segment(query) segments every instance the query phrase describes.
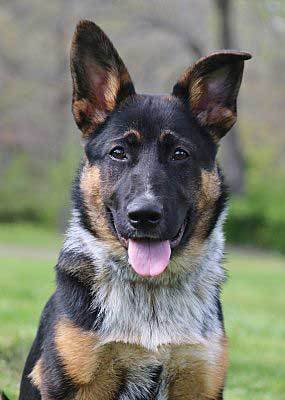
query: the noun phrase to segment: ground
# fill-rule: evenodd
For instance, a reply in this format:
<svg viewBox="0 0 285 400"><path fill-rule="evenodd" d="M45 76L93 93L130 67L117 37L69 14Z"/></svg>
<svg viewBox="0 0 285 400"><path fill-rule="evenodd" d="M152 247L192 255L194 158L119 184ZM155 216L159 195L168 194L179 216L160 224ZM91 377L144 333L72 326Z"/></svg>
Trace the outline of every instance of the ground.
<svg viewBox="0 0 285 400"><path fill-rule="evenodd" d="M285 322L284 318L285 302L285 258L280 256L257 251L238 249L228 249L225 264L228 270L229 278L224 290L223 298L226 326L230 347L230 366L224 400L285 400ZM54 287L54 278L53 267L56 261L57 253L63 238L51 232L30 226L17 226L1 225L0 230L0 385L12 400L17 398L21 371L35 332L39 317L44 304Z"/></svg>

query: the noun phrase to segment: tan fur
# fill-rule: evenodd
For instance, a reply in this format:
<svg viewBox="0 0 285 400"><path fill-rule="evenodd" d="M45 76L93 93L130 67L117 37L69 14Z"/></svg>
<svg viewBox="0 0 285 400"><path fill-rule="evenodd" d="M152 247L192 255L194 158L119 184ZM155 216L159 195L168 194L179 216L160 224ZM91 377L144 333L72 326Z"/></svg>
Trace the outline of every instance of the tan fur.
<svg viewBox="0 0 285 400"><path fill-rule="evenodd" d="M214 125L216 130L218 126L219 128L229 130L233 126L236 121L236 115L233 111L214 102L208 104L207 110L201 110L201 100L203 101L202 97L207 94L207 87L203 78L199 78L193 81L192 86L189 86L189 97L190 107L192 111L202 126L206 126L211 130L212 125L213 127ZM219 141L220 137L213 130L212 134L213 138L216 143Z"/></svg>
<svg viewBox="0 0 285 400"><path fill-rule="evenodd" d="M160 134L159 139L159 141L162 142L166 139L164 138L167 138L167 136L171 136L172 134L173 133L169 130L165 130Z"/></svg>
<svg viewBox="0 0 285 400"><path fill-rule="evenodd" d="M141 376L141 372L140 368L143 368L147 365L155 366L158 362L156 357L150 352L136 345L120 343L111 343L104 346L104 352L102 352L102 356L101 365L105 367L105 369L99 371L98 375L90 384L80 388L74 400L112 400L117 397L113 396L119 391L120 386L124 380L124 376L128 370L131 371L132 376L136 376L139 380Z"/></svg>
<svg viewBox="0 0 285 400"><path fill-rule="evenodd" d="M236 111L234 106L227 106L225 99L222 102L217 95L216 97L214 92L211 93L211 84L210 79L212 75L222 70L223 64L217 63L217 57L235 56L239 56L240 60L236 67L241 69L239 70L242 76L243 60L250 58L250 55L246 55L245 53L231 52L215 52L206 57L201 58L183 73L178 82L181 87L188 91L189 99L189 104L191 111L203 127L204 126L208 128L216 144L226 132L233 126L236 121ZM233 96L232 101L234 101L237 95L237 91ZM239 88L239 84L237 80L237 88ZM207 100L207 105L205 104L205 100Z"/></svg>
<svg viewBox="0 0 285 400"><path fill-rule="evenodd" d="M82 113L86 115L90 120L91 124L85 127L81 128L83 138L85 138L89 136L92 132L94 130L94 126L99 125L97 124L103 123L107 116L106 112L105 111L95 110L91 103L86 99L80 99L82 100L73 101L73 114L76 122L79 124L81 123Z"/></svg>
<svg viewBox="0 0 285 400"><path fill-rule="evenodd" d="M209 223L213 215L213 207L215 203L220 195L221 191L221 183L218 174L217 166L212 171L202 170L201 173L201 184L199 192L198 190L197 206L197 210L198 216L196 225L193 233L186 247L185 248L184 253L189 257L195 257L199 256L202 252L205 238L209 225Z"/></svg>
<svg viewBox="0 0 285 400"><path fill-rule="evenodd" d="M118 367L116 361L116 353L113 351L112 346L107 346L102 348L97 349L96 352L89 354L87 349L82 348L82 352L87 352L86 357L90 357L89 363L91 368L94 367L90 372L86 371L86 376L90 377L89 383L81 384L78 388L78 390L74 399L77 400L113 400L119 389L122 378L122 372Z"/></svg>
<svg viewBox="0 0 285 400"><path fill-rule="evenodd" d="M207 126L216 125L216 126L221 125L223 129L230 129L230 128L236 121L236 117L230 109L224 107L218 106L213 106L211 110L209 111L205 111L198 114L197 117L201 125Z"/></svg>
<svg viewBox="0 0 285 400"><path fill-rule="evenodd" d="M140 373L139 368L149 365L153 366L157 361L156 357L150 352L136 345L132 345L121 343L112 343L102 346L98 346L98 337L93 333L84 330L74 325L71 321L65 319L58 322L55 331L55 342L58 353L68 376L78 388L75 400L112 400L119 389L127 370L130 370L140 378Z"/></svg>
<svg viewBox="0 0 285 400"><path fill-rule="evenodd" d="M229 109L224 107L218 106L214 106L210 111L204 111L197 114L197 118L202 126L207 126L212 134L212 137L215 143L219 143L220 137L219 130L229 130L235 123L237 118L235 114Z"/></svg>
<svg viewBox="0 0 285 400"><path fill-rule="evenodd" d="M29 375L29 377L31 380L34 386L35 386L39 389L41 388L42 380L42 361L40 358L36 363L32 371Z"/></svg>
<svg viewBox="0 0 285 400"><path fill-rule="evenodd" d="M128 138L132 140L132 139L138 142L141 142L142 140L142 134L138 131L134 129L129 129L131 130L126 131L123 136L125 137L123 138Z"/></svg>
<svg viewBox="0 0 285 400"><path fill-rule="evenodd" d="M215 203L219 197L221 193L220 180L216 166L212 171L208 171L204 170L201 171L201 185L200 190L198 195L197 206L197 212L199 213L200 217L195 228L194 237L196 233L200 240L204 240L204 234L207 230L209 226L209 222L213 214L213 208Z"/></svg>
<svg viewBox="0 0 285 400"><path fill-rule="evenodd" d="M95 349L95 345L98 340L95 334L85 331L80 328L75 326L73 323L66 319L58 322L55 329L55 344L59 355L67 374L73 381L75 383L80 385L89 383L91 380L94 372L98 367L98 361L96 355L97 350Z"/></svg>
<svg viewBox="0 0 285 400"><path fill-rule="evenodd" d="M125 85L132 82L130 75L128 71L124 65L122 69L121 67L120 73L120 77L121 87L124 85Z"/></svg>
<svg viewBox="0 0 285 400"><path fill-rule="evenodd" d="M169 373L172 378L169 387L169 398L172 400L197 400L216 399L224 383L227 367L227 356L226 339L222 337L222 340L212 341L205 346L199 345L189 346L189 345L173 347L169 367Z"/></svg>
<svg viewBox="0 0 285 400"><path fill-rule="evenodd" d="M106 79L105 90L104 94L105 100L105 105L108 111L112 111L114 108L116 104L116 99L119 89L120 85L120 82L117 71L110 71L107 76Z"/></svg>
<svg viewBox="0 0 285 400"><path fill-rule="evenodd" d="M114 236L109 227L102 199L102 189L100 173L99 169L95 166L91 166L87 161L83 169L80 187L83 193L84 201L91 224L95 231L98 238L103 240L111 246L113 251L120 255L124 255L124 249L118 239Z"/></svg>
<svg viewBox="0 0 285 400"><path fill-rule="evenodd" d="M191 88L189 85L189 98L190 106L194 113L195 113L195 111L199 106L202 95L205 93L205 86L202 78L199 78L192 82Z"/></svg>
<svg viewBox="0 0 285 400"><path fill-rule="evenodd" d="M98 338L95 333L89 332L77 327L70 321L66 319L59 322L56 327L55 340L57 350L67 375L78 388L78 391L74 399L79 400L86 400L90 399L103 400L113 399L115 394L118 389L120 381L120 374L117 373L115 361L116 357L112 348L112 346L98 347Z"/></svg>
<svg viewBox="0 0 285 400"><path fill-rule="evenodd" d="M96 363L101 366L93 370L94 373L93 378L88 384L81 385L75 398L77 400L112 400L119 389L127 370L134 376L141 377L141 372L147 365L153 367L161 363L165 366L163 374L169 376L169 398L172 400L197 400L216 399L217 396L224 383L227 367L226 342L224 338L221 341L213 342L203 345L162 346L158 352L152 352L135 345L119 343L111 343L104 346L101 352L96 354Z"/></svg>
<svg viewBox="0 0 285 400"><path fill-rule="evenodd" d="M225 335L221 340L221 351L218 358L217 370L212 370L210 384L213 389L214 390L218 392L218 390L223 384L224 386L227 370L229 365L228 354L228 343L227 338Z"/></svg>
<svg viewBox="0 0 285 400"><path fill-rule="evenodd" d="M46 394L46 389L44 385L43 384L43 363L41 357L36 363L31 373L29 374L29 378L30 378L33 385L37 387L41 394L41 399L44 400L51 400L47 393Z"/></svg>
<svg viewBox="0 0 285 400"><path fill-rule="evenodd" d="M227 367L227 343L225 338L214 338L203 345L163 345L156 351L150 351L137 345L118 342L114 342L100 346L99 339L96 334L82 329L76 326L67 319L57 322L55 333L55 344L66 373L78 388L75 400L112 400L118 391L127 371L139 379L146 366L164 365L164 374L170 377L169 396L172 400L181 400L214 399L223 385ZM41 382L41 364L39 360L31 374L34 383L40 388Z"/></svg>
<svg viewBox="0 0 285 400"><path fill-rule="evenodd" d="M214 169L210 171L204 170L201 171L201 188L199 196L198 207L199 211L207 209L212 208L214 204L220 196L221 192L221 184L220 179L218 173L217 167L214 167Z"/></svg>

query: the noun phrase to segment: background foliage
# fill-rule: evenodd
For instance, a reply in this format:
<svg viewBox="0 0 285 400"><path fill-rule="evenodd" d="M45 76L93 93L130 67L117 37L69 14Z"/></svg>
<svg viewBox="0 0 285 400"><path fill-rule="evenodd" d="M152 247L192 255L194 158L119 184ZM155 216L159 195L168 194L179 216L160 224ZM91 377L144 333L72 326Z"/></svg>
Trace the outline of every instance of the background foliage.
<svg viewBox="0 0 285 400"><path fill-rule="evenodd" d="M221 149L221 158L229 183L236 195L231 204L231 210L227 225L228 239L233 242L257 245L285 252L285 241L280 232L285 231L285 204L283 200L285 185L285 143L283 115L285 80L284 67L285 1L269 0L236 1L224 0L180 0L174 3L170 0L146 1L132 0L110 1L42 0L38 1L4 0L0 6L0 178L0 222L30 221L62 229L68 213L69 188L73 173L81 155L79 135L75 128L70 111L71 85L68 64L68 53L72 32L77 21L81 18L89 18L99 23L110 36L126 62L135 82L138 91L155 92L169 92L179 73L199 56L228 45L251 52L254 58L247 63L240 99L238 128L225 139Z"/></svg>

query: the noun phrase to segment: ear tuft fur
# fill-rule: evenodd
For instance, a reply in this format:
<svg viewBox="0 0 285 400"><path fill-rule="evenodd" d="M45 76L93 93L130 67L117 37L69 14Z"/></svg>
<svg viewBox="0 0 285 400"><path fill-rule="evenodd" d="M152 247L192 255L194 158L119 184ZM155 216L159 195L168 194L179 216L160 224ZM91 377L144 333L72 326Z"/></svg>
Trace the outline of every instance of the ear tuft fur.
<svg viewBox="0 0 285 400"><path fill-rule="evenodd" d="M123 62L109 39L101 29L94 22L83 20L77 26L72 41L70 62L73 85L73 94L72 109L75 120L84 138L89 136L97 127L105 121L109 113L113 111L117 104L130 95L135 94L134 87L129 74Z"/></svg>
<svg viewBox="0 0 285 400"><path fill-rule="evenodd" d="M236 121L236 102L243 74L244 61L250 59L251 55L247 53L228 50L213 53L206 57L200 59L185 71L173 89L173 95L178 97L187 102L191 112L196 118L200 125L207 128L216 142L233 126Z"/></svg>

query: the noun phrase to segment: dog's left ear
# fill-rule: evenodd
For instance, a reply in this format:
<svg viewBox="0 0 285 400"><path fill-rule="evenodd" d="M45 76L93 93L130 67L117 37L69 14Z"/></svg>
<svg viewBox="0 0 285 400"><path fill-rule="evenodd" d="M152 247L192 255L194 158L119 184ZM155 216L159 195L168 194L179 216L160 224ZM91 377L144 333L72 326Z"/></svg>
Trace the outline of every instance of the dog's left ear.
<svg viewBox="0 0 285 400"><path fill-rule="evenodd" d="M236 52L224 50L224 51L214 53L197 61L184 73L176 84L173 89L173 95L178 97L187 103L193 116L196 118L199 124L208 129L215 142L218 142L236 122L236 102L243 74L244 61L251 58L250 54L242 52Z"/></svg>
<svg viewBox="0 0 285 400"><path fill-rule="evenodd" d="M94 23L90 21L82 20L77 26L73 38L71 49L71 55L70 59L73 84L73 92L72 109L75 120L82 133L83 138L87 138L97 127L105 121L110 112L114 110L115 106L129 96L135 94L135 90L129 74L124 64L110 40L100 28Z"/></svg>

